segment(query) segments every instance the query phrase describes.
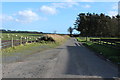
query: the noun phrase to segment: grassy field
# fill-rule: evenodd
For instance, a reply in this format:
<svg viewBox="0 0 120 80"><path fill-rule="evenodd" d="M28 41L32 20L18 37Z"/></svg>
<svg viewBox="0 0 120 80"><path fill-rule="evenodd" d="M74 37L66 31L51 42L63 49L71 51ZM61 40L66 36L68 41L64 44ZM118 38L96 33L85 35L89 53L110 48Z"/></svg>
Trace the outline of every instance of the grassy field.
<svg viewBox="0 0 120 80"><path fill-rule="evenodd" d="M11 40L13 38L15 40L19 40L22 36L22 38L30 40L34 40L39 37L43 35L44 34L39 34L25 33L2 33L2 35L0 36L2 39L3 40Z"/></svg>
<svg viewBox="0 0 120 80"><path fill-rule="evenodd" d="M68 36L64 36L54 35L47 35L50 36L56 41L54 42L45 42L39 43L41 42L31 43L27 43L23 45L16 46L4 49L2 49L2 54L0 54L1 55L4 57L5 56L24 56L36 53L44 50L53 48L58 46L65 42L68 38Z"/></svg>
<svg viewBox="0 0 120 80"><path fill-rule="evenodd" d="M112 62L119 63L120 63L120 50L109 46L110 45L103 44L93 43L88 40L87 42L86 39L87 38L81 37L77 38L77 40L81 42L85 45L85 46L94 51L97 53L98 53L108 59L112 61ZM109 38L105 38L103 39L107 39ZM96 39L95 37L94 39ZM113 38L112 37L112 39L113 39ZM114 37L114 39L115 39L115 38Z"/></svg>

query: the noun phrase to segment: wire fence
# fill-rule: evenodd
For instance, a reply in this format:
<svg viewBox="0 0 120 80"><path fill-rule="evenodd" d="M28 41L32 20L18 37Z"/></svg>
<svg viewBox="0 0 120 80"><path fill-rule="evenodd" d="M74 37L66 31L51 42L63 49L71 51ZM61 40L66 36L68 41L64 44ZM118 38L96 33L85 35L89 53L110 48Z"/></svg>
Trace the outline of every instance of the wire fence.
<svg viewBox="0 0 120 80"><path fill-rule="evenodd" d="M35 36L33 39L30 37L21 37L16 39L15 37L11 37L11 38L8 39L10 40L2 40L1 38L1 43L0 48L3 49L5 48L17 46L23 44L30 43L37 42L37 38Z"/></svg>

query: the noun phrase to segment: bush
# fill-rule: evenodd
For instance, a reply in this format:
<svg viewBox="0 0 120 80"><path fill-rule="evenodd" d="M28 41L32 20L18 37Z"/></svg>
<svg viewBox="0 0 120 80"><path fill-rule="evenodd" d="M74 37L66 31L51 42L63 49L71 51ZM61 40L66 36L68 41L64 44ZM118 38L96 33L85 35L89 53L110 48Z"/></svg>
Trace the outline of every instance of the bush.
<svg viewBox="0 0 120 80"><path fill-rule="evenodd" d="M40 38L38 38L37 42L41 42L46 41L51 42L55 42L55 41L52 37L44 36Z"/></svg>

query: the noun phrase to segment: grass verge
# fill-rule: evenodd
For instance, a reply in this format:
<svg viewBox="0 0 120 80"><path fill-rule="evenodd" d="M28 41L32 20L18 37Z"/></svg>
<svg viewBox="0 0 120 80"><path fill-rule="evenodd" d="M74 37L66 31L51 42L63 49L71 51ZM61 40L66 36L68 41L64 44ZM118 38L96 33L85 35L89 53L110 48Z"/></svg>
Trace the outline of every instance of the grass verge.
<svg viewBox="0 0 120 80"><path fill-rule="evenodd" d="M84 40L83 46L84 45L93 51L95 51L95 52L100 54L98 55L101 55L107 59L108 59L113 62L116 63L120 63L120 50L118 49L116 49L104 44L104 45L90 42L90 41L85 42ZM78 39L78 41L79 41L79 40Z"/></svg>
<svg viewBox="0 0 120 80"><path fill-rule="evenodd" d="M4 49L2 49L2 53L0 54L2 57L2 62L4 63L19 62L23 60L25 58L33 54L39 53L44 50L48 50L49 49L54 48L62 44L68 39L67 36L52 35L48 35L51 36L55 41L54 42L48 41L42 41L33 43L29 43L22 45L17 46Z"/></svg>
<svg viewBox="0 0 120 80"><path fill-rule="evenodd" d="M13 56L18 54L18 52L20 56L23 55L28 55L33 53L40 52L40 51L52 48L56 47L65 42L68 38L67 36L53 35L48 35L48 37L52 37L55 41L56 42L46 41L39 42L33 43L29 43L22 45L12 47L4 49L2 49L2 53L0 55L5 56Z"/></svg>
<svg viewBox="0 0 120 80"><path fill-rule="evenodd" d="M75 38L77 39L77 41L81 42L85 42L87 40L85 39L87 38L83 37L78 38L80 37Z"/></svg>
<svg viewBox="0 0 120 80"><path fill-rule="evenodd" d="M0 53L0 56L4 56L2 57L7 56L15 56L19 54L20 56L33 54L34 53L40 52L44 50L54 48L64 43L67 39L63 39L62 41L56 42L50 42L44 41L41 43L38 42L34 43L27 43L23 45L16 46L4 49L2 49L2 53Z"/></svg>
<svg viewBox="0 0 120 80"><path fill-rule="evenodd" d="M53 48L59 45L60 45L60 43L46 42L43 43L29 43L28 45L28 43L24 45L17 46L8 48L2 50L2 54L0 54L1 55L4 57L5 56L14 56L18 55L18 52L20 56L21 56L25 55L23 56L28 55L35 53L48 49Z"/></svg>

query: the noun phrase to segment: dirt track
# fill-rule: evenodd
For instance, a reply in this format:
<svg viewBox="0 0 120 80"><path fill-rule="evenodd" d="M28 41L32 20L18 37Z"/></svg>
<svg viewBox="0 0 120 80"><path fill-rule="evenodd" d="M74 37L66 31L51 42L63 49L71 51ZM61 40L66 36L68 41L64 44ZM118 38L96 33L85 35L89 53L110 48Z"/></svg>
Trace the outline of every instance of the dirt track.
<svg viewBox="0 0 120 80"><path fill-rule="evenodd" d="M8 63L3 63L3 78L109 78L118 77L118 70L116 66L109 62L107 62L97 56L92 52L83 46L79 44L78 43L75 39L70 39L64 44L54 49L48 50L38 53L36 53L23 59L18 62Z"/></svg>

